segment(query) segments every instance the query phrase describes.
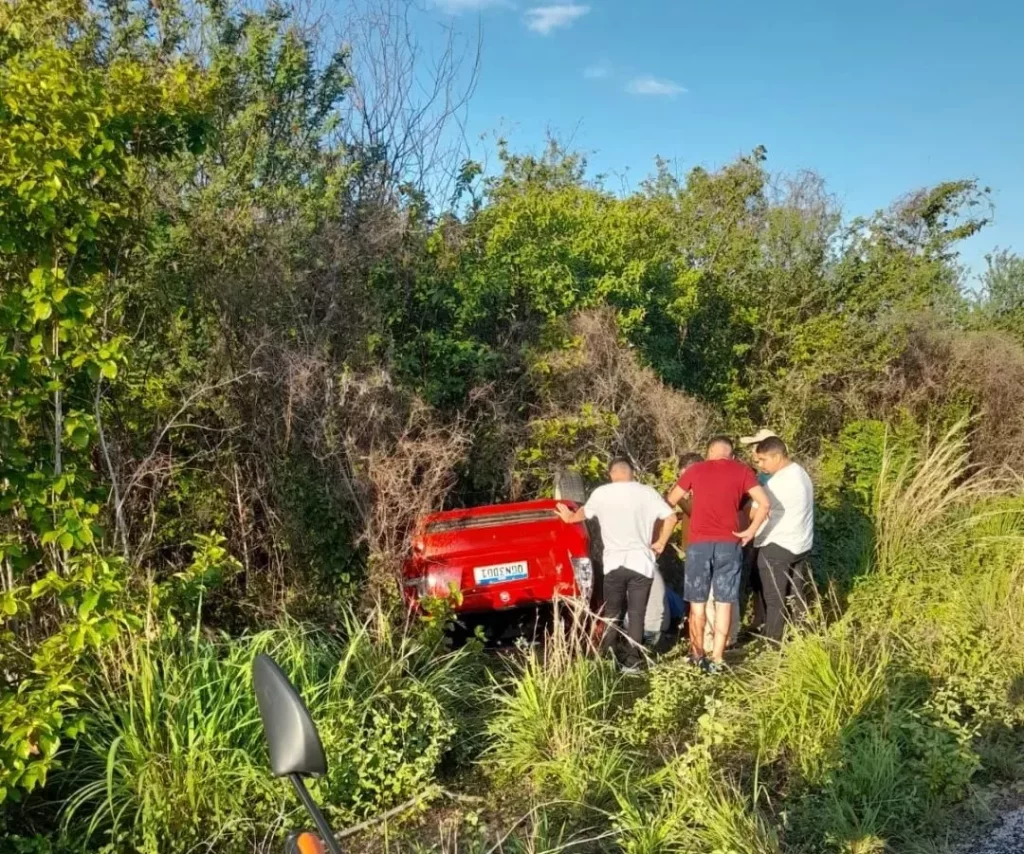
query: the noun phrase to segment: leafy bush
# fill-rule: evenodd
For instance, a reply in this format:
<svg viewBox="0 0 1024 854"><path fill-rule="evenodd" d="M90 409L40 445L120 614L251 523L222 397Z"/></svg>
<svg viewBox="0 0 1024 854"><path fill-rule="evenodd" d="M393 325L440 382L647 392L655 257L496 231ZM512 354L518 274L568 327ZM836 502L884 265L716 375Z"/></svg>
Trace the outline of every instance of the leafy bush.
<svg viewBox="0 0 1024 854"><path fill-rule="evenodd" d="M202 843L223 851L250 850L262 840L275 838L298 818L288 787L269 777L265 745L251 684L250 661L261 651L272 655L295 682L317 722L328 757L329 775L313 784L335 822L347 822L417 794L427 786L451 744L467 704L465 684L472 681L471 652L446 653L393 630L383 613L367 624L346 613L340 639L292 624L238 640L207 641L199 635L131 644L99 674L90 694L90 725L69 757L58 784L70 791L63 818L67 831L148 852L187 851Z"/></svg>
<svg viewBox="0 0 1024 854"><path fill-rule="evenodd" d="M635 746L648 746L669 754L680 749L693 735L697 722L704 710L710 688L699 669L694 667L680 654L661 663L651 671L647 693L637 699L629 709L624 712L617 724L624 740Z"/></svg>
<svg viewBox="0 0 1024 854"><path fill-rule="evenodd" d="M107 68L82 59L100 49L85 4L44 0L38 3L4 3L0 9L0 223L0 443L0 557L4 575L0 597L0 652L5 663L0 695L0 802L43 785L62 738L77 732L75 708L86 651L109 641L123 626L124 563L104 558L100 522L103 487L98 487L91 456L100 430L92 404L103 382L115 379L124 360L126 335L99 322L111 259L141 242L138 204L146 189L137 178L147 164L178 154L202 141L201 97L185 63L171 62L159 69L126 58ZM80 35L77 44L66 38L72 30Z"/></svg>

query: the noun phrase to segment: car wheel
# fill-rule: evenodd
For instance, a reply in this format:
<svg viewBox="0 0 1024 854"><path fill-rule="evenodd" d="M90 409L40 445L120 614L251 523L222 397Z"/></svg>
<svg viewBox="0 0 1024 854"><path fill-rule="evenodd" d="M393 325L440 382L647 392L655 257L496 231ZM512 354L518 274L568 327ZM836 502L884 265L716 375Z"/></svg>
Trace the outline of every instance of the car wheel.
<svg viewBox="0 0 1024 854"><path fill-rule="evenodd" d="M556 473L554 481L554 499L559 500L569 500L581 505L586 502L586 490L583 478L579 473L566 470L561 470Z"/></svg>

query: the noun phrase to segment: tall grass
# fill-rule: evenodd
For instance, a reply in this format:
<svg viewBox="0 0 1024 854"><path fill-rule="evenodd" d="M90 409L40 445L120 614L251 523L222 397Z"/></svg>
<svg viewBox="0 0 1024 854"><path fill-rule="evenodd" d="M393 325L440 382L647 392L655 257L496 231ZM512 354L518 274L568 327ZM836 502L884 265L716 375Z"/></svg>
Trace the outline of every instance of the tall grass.
<svg viewBox="0 0 1024 854"><path fill-rule="evenodd" d="M782 757L803 779L812 783L820 782L833 761L832 752L838 738L850 721L869 712L885 697L890 657L883 637L860 635L843 623L793 637L784 654L764 656L746 672L743 687L745 702L732 714L738 717L738 726L755 751L758 763L771 763Z"/></svg>
<svg viewBox="0 0 1024 854"><path fill-rule="evenodd" d="M974 507L989 499L1006 493L1006 485L996 472L971 466L967 421L960 421L920 454L897 454L893 446L887 446L883 452L873 511L876 572L896 572L907 565L919 566L923 558L932 557L931 547L938 542L963 542L963 519L957 519L960 511Z"/></svg>
<svg viewBox="0 0 1024 854"><path fill-rule="evenodd" d="M92 689L89 724L70 759L65 784L75 789L66 804L63 818L67 832L93 840L99 835L116 844L130 841L144 851L174 850L177 846L167 838L172 833L180 842L180 851L205 841L216 848L237 840L253 841L262 834L274 834L286 817L285 793L270 779L261 760L265 754L248 669L252 654L249 645L219 644L182 638L157 645L138 643L125 646L115 680L99 675ZM301 655L288 656L295 644L273 643L267 634L260 645L272 648L284 667L292 673Z"/></svg>
<svg viewBox="0 0 1024 854"><path fill-rule="evenodd" d="M328 757L329 775L315 785L337 823L375 812L424 789L452 746L459 723L467 718L473 698L466 688L477 680L471 651L450 653L395 629L382 612L363 622L350 613L343 615L340 635L332 636L293 623L240 639L207 640L197 635L154 642L137 641L124 646L118 659L96 675L91 698L89 726L70 757L61 784L71 792L62 815L68 837L110 842L147 852L263 850L280 839L282 829L299 818L288 787L270 778L265 745L251 684L250 663L259 652L269 652L297 684L319 726Z"/></svg>
<svg viewBox="0 0 1024 854"><path fill-rule="evenodd" d="M1011 699L1014 676L1024 672L1024 645L1019 615L1024 604L1019 585L1024 536L1020 502L995 475L969 467L962 424L916 460L894 467L895 454L885 450L873 517L874 571L860 580L839 622L820 621L794 634L784 648L761 655L742 674L743 696L723 705L721 722L732 750L753 760L754 770L788 794L800 808L790 811L790 844L830 844L854 850L873 850L888 840L907 840L933 824L951 803L963 797L980 762L976 747L986 725L1022 720Z"/></svg>
<svg viewBox="0 0 1024 854"><path fill-rule="evenodd" d="M568 626L557 624L542 647L531 649L512 665L511 679L494 679L496 710L488 726L491 742L485 761L499 782L527 781L537 795L593 805L609 802L614 789L638 758L616 729L616 717L634 695L629 678L621 676L611 658L603 657L588 635L586 614L573 610Z"/></svg>

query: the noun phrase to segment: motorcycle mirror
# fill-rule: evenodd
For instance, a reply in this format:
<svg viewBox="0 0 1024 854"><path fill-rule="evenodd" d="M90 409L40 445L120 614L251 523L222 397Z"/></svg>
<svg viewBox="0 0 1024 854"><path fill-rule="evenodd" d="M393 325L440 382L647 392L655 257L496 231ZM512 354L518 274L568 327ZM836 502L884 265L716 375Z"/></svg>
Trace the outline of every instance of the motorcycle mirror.
<svg viewBox="0 0 1024 854"><path fill-rule="evenodd" d="M325 753L316 727L305 705L295 688L274 660L265 654L259 654L252 664L253 681L258 705L269 748L272 773L277 777L297 775L305 777L318 777L326 774L327 768Z"/></svg>

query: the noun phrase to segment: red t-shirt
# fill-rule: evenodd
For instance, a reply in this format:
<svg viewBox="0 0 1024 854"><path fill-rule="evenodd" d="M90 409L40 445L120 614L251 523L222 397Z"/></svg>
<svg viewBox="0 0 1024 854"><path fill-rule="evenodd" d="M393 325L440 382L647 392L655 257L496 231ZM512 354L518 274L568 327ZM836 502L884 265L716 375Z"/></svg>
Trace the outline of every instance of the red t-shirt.
<svg viewBox="0 0 1024 854"><path fill-rule="evenodd" d="M689 544L704 542L736 542L733 532L737 530L737 513L745 495L759 483L751 468L736 460L719 459L703 461L689 466L681 475L677 484L680 488L693 494L688 539Z"/></svg>

